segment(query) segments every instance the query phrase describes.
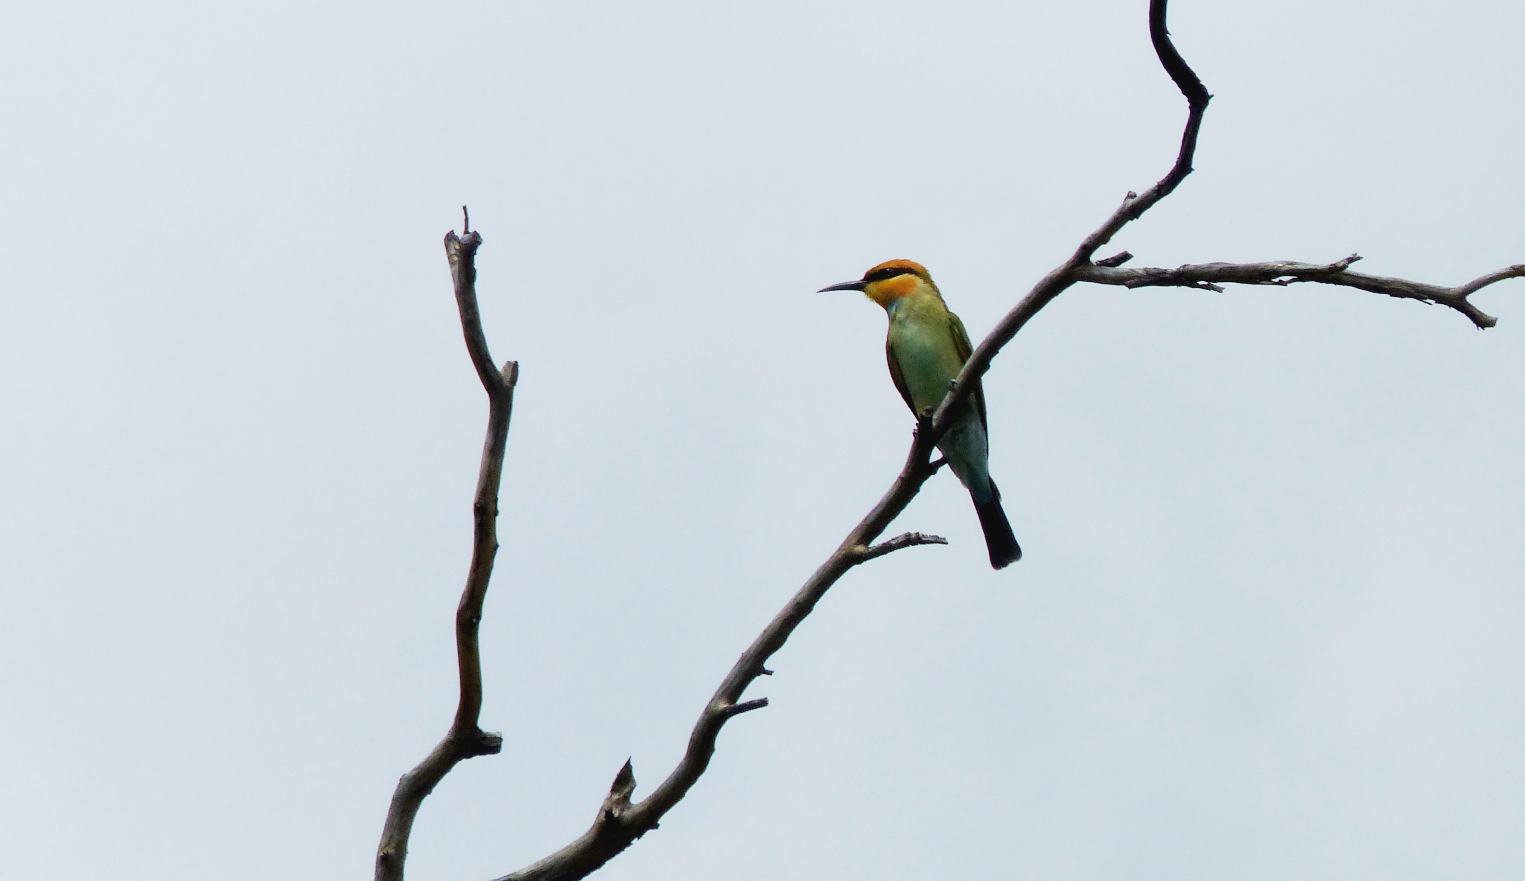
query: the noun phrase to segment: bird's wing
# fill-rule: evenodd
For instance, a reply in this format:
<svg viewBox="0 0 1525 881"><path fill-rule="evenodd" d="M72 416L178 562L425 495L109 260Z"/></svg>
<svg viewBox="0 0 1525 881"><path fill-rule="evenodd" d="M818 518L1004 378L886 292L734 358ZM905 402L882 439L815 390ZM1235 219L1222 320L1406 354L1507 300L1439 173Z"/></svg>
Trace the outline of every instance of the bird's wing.
<svg viewBox="0 0 1525 881"><path fill-rule="evenodd" d="M887 335L886 342L886 355L888 366L894 385L912 412L916 415L916 408Z"/></svg>
<svg viewBox="0 0 1525 881"><path fill-rule="evenodd" d="M966 330L960 319L956 314L948 311L949 327L958 356L961 365L967 362L972 353L973 348ZM976 380L970 395L982 426L988 433L988 425L985 400L983 394L982 384Z"/></svg>

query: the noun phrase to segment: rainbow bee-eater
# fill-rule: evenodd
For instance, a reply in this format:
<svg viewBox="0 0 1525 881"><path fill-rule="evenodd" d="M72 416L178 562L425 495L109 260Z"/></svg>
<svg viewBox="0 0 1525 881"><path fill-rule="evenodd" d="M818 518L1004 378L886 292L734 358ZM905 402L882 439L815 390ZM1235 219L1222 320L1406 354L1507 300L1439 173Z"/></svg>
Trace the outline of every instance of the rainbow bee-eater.
<svg viewBox="0 0 1525 881"><path fill-rule="evenodd" d="M889 320L886 348L889 371L899 393L915 415L930 414L942 401L973 350L962 321L948 307L925 267L910 260L891 260L869 269L860 280L833 285L821 291L858 290L885 309ZM985 538L992 568L1000 569L1020 559L1022 553L1000 503L1000 494L989 473L986 405L980 383L976 382L955 423L939 441L937 447L972 498Z"/></svg>

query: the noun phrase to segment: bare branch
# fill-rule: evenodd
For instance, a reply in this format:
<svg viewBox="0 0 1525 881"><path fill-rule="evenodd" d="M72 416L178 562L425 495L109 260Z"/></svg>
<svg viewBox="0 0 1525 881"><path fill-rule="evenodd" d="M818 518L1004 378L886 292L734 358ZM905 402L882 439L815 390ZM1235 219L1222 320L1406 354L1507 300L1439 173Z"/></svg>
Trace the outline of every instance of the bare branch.
<svg viewBox="0 0 1525 881"><path fill-rule="evenodd" d="M402 881L412 824L423 801L454 766L467 758L501 752L502 735L482 731L478 726L482 700L482 680L478 634L486 594L498 546L496 524L503 460L518 375L518 362L507 362L501 371L492 366L476 305L474 256L482 240L475 231L460 239L453 231L444 238L466 343L489 399L489 418L473 506L474 542L471 563L455 619L459 683L459 705L448 733L424 760L400 779L390 805L378 849L374 877L379 881Z"/></svg>
<svg viewBox="0 0 1525 881"><path fill-rule="evenodd" d="M941 536L925 534L918 532L905 533L875 545L858 549L859 562L865 562L907 547L936 544L943 545L948 545L947 539Z"/></svg>
<svg viewBox="0 0 1525 881"><path fill-rule="evenodd" d="M1487 286L1508 279L1525 277L1525 264L1515 264L1456 287L1446 287L1402 279L1350 272L1348 267L1361 258L1354 254L1342 260L1324 265L1285 261L1242 264L1217 263L1184 265L1173 269L1146 267L1126 269L1093 264L1080 269L1079 276L1082 281L1135 288L1153 286L1173 286L1223 291L1219 284L1278 285L1313 283L1354 287L1365 291L1446 306L1466 316L1479 328L1486 329L1496 325L1496 318L1481 311L1469 301L1470 295Z"/></svg>
<svg viewBox="0 0 1525 881"><path fill-rule="evenodd" d="M770 704L768 698L759 698L740 703L727 708L722 711L729 718L766 707Z"/></svg>
<svg viewBox="0 0 1525 881"><path fill-rule="evenodd" d="M458 238L452 230L445 238L445 246L450 266L467 349L480 380L490 397L500 392L504 383L504 375L494 365L481 324L475 291L476 272L474 262L475 255L482 242L481 234L471 231Z"/></svg>
<svg viewBox="0 0 1525 881"><path fill-rule="evenodd" d="M1165 176L1142 194L1128 193L1122 204L1100 228L1085 239L1072 258L1071 265L1089 263L1097 250L1109 242L1127 223L1140 217L1156 203L1171 193L1191 172L1200 127L1211 96L1201 81L1175 48L1170 38L1166 20L1167 0L1151 0L1149 14L1150 37L1159 61L1188 101L1188 119L1184 128L1176 162Z"/></svg>

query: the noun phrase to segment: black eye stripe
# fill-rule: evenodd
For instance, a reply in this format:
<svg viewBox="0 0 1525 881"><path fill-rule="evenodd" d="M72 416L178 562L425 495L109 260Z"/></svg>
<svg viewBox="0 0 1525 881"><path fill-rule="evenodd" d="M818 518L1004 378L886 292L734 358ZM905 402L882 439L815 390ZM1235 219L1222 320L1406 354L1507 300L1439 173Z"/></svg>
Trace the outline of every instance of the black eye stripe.
<svg viewBox="0 0 1525 881"><path fill-rule="evenodd" d="M864 276L864 282L876 282L907 274L914 274L915 270L908 267L887 267L870 272Z"/></svg>

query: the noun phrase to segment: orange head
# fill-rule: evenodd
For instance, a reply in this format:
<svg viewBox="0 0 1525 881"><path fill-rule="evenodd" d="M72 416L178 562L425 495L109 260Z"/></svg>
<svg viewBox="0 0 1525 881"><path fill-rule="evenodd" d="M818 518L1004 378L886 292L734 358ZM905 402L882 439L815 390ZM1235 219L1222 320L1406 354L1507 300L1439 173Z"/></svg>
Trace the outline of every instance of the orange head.
<svg viewBox="0 0 1525 881"><path fill-rule="evenodd" d="M928 289L940 298L940 294L925 267L918 263L905 259L895 259L877 265L868 270L860 280L829 286L821 291L848 290L860 291L886 309L894 302L922 290Z"/></svg>

